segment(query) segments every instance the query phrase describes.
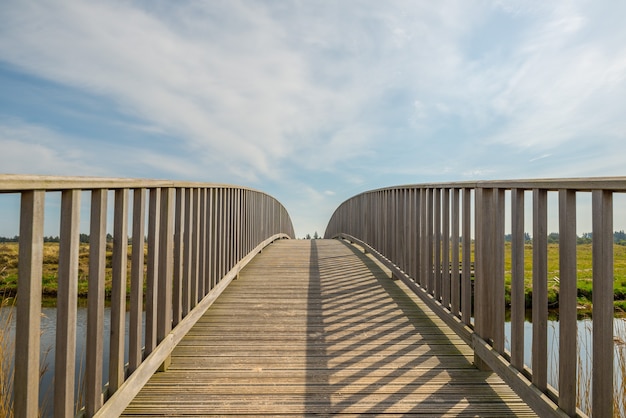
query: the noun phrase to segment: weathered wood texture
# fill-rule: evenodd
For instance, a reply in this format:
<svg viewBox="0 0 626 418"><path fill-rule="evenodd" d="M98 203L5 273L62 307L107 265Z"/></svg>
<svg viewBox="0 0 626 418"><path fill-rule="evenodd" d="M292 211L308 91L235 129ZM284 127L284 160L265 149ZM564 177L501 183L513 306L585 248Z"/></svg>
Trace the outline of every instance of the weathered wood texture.
<svg viewBox="0 0 626 418"><path fill-rule="evenodd" d="M125 411L125 416L306 415L367 414L461 416L534 416L533 412L494 374L478 370L472 365L473 351L399 281L394 280L371 259L342 242L330 240L298 241L277 241L252 261L173 351L169 370L154 375Z"/></svg>

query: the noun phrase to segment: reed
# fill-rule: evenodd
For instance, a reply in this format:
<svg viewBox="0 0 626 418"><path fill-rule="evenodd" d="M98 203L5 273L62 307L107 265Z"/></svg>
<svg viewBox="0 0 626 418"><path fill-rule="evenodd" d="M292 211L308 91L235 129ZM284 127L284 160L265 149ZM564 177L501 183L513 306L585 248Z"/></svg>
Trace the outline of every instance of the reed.
<svg viewBox="0 0 626 418"><path fill-rule="evenodd" d="M14 308L15 299L3 296L0 296L0 416L9 418L13 416L13 399L14 353L14 336L11 325L15 309Z"/></svg>

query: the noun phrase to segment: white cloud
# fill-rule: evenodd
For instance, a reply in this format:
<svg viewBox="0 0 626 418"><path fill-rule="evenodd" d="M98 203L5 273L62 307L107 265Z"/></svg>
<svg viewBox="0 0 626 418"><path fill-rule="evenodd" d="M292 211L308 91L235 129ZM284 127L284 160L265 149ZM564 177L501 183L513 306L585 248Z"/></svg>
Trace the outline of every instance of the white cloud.
<svg viewBox="0 0 626 418"><path fill-rule="evenodd" d="M206 2L126 1L60 2L5 0L0 20L0 60L38 77L101 97L117 105L117 111L130 117L129 128L168 141L168 149L178 149L175 155L145 141L132 151L134 159L115 153L118 170L137 171L136 167L167 176L251 182L258 186L268 180L288 189L295 180L291 170L304 168L312 172L337 173L332 186L314 183L314 190L335 190L335 197L321 192L316 201L322 204L346 197L341 192L383 181L406 183L439 178L510 175L532 177L537 171L521 172L523 162L552 153L552 176L573 170L559 158L561 148L584 149L591 137L597 144L616 147L611 155L623 155L626 131L623 115L626 105L626 32L620 19L624 6L615 5L610 17L606 15L604 2L481 1L477 3L388 1L338 2ZM582 154L584 170L601 173L602 165ZM11 144L15 158L30 161L16 142ZM37 152L51 153L48 159L66 157L48 145ZM73 148L84 154L78 160L90 158L90 144ZM105 163L93 163L106 172ZM514 157L516 164L502 163Z"/></svg>
<svg viewBox="0 0 626 418"><path fill-rule="evenodd" d="M44 127L26 124L18 120L0 119L0 163L2 173L9 174L42 174L75 175L79 172L83 175L104 175L104 172L89 164L88 156L77 150L72 142L66 138Z"/></svg>

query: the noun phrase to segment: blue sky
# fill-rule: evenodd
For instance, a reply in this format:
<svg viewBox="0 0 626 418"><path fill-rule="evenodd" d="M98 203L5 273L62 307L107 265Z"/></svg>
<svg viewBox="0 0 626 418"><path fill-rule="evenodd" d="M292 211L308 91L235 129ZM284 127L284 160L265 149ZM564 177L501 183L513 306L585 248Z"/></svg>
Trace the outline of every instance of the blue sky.
<svg viewBox="0 0 626 418"><path fill-rule="evenodd" d="M174 179L236 184L263 190L279 199L289 209L298 236L323 230L337 204L362 191L390 185L440 181L626 175L626 3L603 1L286 1L53 1L3 0L0 15L0 172Z"/></svg>

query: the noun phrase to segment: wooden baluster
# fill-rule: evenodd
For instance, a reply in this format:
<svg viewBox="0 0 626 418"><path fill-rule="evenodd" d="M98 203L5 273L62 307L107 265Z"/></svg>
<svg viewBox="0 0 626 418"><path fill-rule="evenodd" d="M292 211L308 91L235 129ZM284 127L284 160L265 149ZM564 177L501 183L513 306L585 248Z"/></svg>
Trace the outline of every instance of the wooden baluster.
<svg viewBox="0 0 626 418"><path fill-rule="evenodd" d="M207 188L202 188L199 192L200 201L199 216L199 229L198 266L198 283L197 281L198 291L197 300L200 301L208 292L208 288L205 286L206 282L207 269L206 260L207 236L207 213L208 209L207 204Z"/></svg>
<svg viewBox="0 0 626 418"><path fill-rule="evenodd" d="M460 239L459 235L460 229L460 188L452 188L452 232L451 236L452 242L451 281L451 311L453 315L460 316L460 272L459 247Z"/></svg>
<svg viewBox="0 0 626 418"><path fill-rule="evenodd" d="M192 286L193 240L194 218L193 219L194 196L193 189L187 189L185 197L184 233L183 256L183 272L182 295L182 316L186 317L189 312L192 308L191 300Z"/></svg>
<svg viewBox="0 0 626 418"><path fill-rule="evenodd" d="M450 309L450 294L451 290L450 275L450 189L445 187L442 191L442 218L441 222L442 228L441 238L442 246L441 277L442 283L441 287L442 293L442 303L445 308Z"/></svg>
<svg viewBox="0 0 626 418"><path fill-rule="evenodd" d="M145 189L139 188L134 190L133 197L133 224L132 245L131 268L131 278L129 324L129 373L134 372L142 361L142 355L143 303L144 270L145 224Z"/></svg>
<svg viewBox="0 0 626 418"><path fill-rule="evenodd" d="M19 418L34 417L38 416L39 375L41 298L42 284L43 240L44 211L45 191L23 191L21 195L19 249L18 292L19 300L17 304L16 315L14 395L14 417Z"/></svg>
<svg viewBox="0 0 626 418"><path fill-rule="evenodd" d="M116 392L123 382L125 377L124 373L125 357L124 359L125 334L126 293L127 279L128 239L127 227L128 223L128 189L119 189L115 191L114 214L114 222L111 301L110 314L110 328L109 375L109 396Z"/></svg>
<svg viewBox="0 0 626 418"><path fill-rule="evenodd" d="M603 417L613 417L613 379L614 357L613 324L613 213L612 192L605 190L593 190L592 195L593 235L592 261L593 275L593 326L592 383L592 409L594 416Z"/></svg>
<svg viewBox="0 0 626 418"><path fill-rule="evenodd" d="M462 320L467 325L471 325L472 301L471 274L472 265L471 267L471 189L466 187L463 191L463 199L462 204L463 208L462 235L462 266L461 289L461 300Z"/></svg>
<svg viewBox="0 0 626 418"><path fill-rule="evenodd" d="M145 335L145 347L144 356L148 355L153 351L156 346L157 303L159 264L159 252L160 244L159 240L160 234L159 230L160 226L160 211L161 189L150 189L148 228L148 255L147 266L146 289Z"/></svg>
<svg viewBox="0 0 626 418"><path fill-rule="evenodd" d="M563 189L559 190L559 256L560 274L559 297L559 394L558 405L570 416L574 416L576 412L577 366L577 263L576 246L577 242L576 229L576 192L572 190Z"/></svg>
<svg viewBox="0 0 626 418"><path fill-rule="evenodd" d="M499 353L504 354L505 341L505 285L504 281L505 265L505 256L504 252L505 248L505 189L494 189L494 212L493 247L492 251L493 257L493 291L490 293L493 319L492 322L492 336L494 343L494 347Z"/></svg>
<svg viewBox="0 0 626 418"><path fill-rule="evenodd" d="M172 314L172 326L175 327L183 318L182 296L183 292L183 272L184 250L185 200L186 190L183 188L176 188L176 196L174 226L174 240L173 261Z"/></svg>
<svg viewBox="0 0 626 418"><path fill-rule="evenodd" d="M532 355L532 383L542 391L547 391L547 318L548 314L547 301L547 191L543 189L534 189L533 194L533 281L532 312L533 332Z"/></svg>
<svg viewBox="0 0 626 418"><path fill-rule="evenodd" d="M85 397L86 415L91 418L102 405L103 341L104 317L104 288L105 284L106 246L107 189L97 189L92 191L91 208L90 245L89 268L88 303L86 354Z"/></svg>
<svg viewBox="0 0 626 418"><path fill-rule="evenodd" d="M524 253L525 236L524 225L524 189L513 189L511 193L512 227L511 259L512 267L511 294L511 364L520 371L524 371L524 331L525 309Z"/></svg>
<svg viewBox="0 0 626 418"><path fill-rule="evenodd" d="M80 210L80 190L67 190L62 193L60 228L59 261L57 303L57 316L55 358L54 416L60 418L75 415L74 402L76 339L78 273L80 240L79 242Z"/></svg>
<svg viewBox="0 0 626 418"><path fill-rule="evenodd" d="M159 264L157 288L157 322L156 335L157 345L162 342L172 329L172 291L174 232L174 188L166 188L161 191L160 201L159 258ZM169 367L170 361L170 356L163 363L160 370L165 370Z"/></svg>
<svg viewBox="0 0 626 418"><path fill-rule="evenodd" d="M434 191L434 227L433 231L434 235L434 253L433 270L434 278L432 292L436 300L441 301L442 297L442 228L441 197L442 193L440 188L436 188Z"/></svg>

